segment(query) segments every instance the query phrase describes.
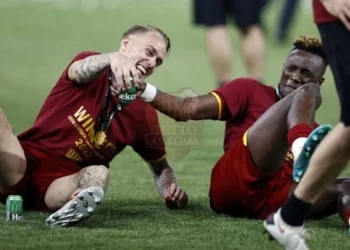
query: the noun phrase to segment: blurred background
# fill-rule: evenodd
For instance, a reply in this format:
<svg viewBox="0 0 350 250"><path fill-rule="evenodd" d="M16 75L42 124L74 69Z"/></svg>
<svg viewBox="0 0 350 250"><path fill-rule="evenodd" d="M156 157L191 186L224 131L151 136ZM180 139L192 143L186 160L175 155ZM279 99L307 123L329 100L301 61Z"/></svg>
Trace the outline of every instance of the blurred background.
<svg viewBox="0 0 350 250"><path fill-rule="evenodd" d="M122 33L133 24L151 24L162 28L171 38L173 47L171 53L165 63L149 80L165 91L174 91L179 88L184 87L192 88L198 93L205 93L217 87L215 78L207 57L204 28L193 25L192 0L34 0L0 0L0 62L1 86L0 97L1 105L18 133L28 127L33 119L51 88L64 68L74 55L80 51L89 50L104 52L114 51L118 49ZM266 53L266 66L264 82L269 85L274 85L278 83L282 67L294 38L301 34L309 34L318 35L316 27L312 21L311 0L300 0L294 19L282 43L277 38L281 10L285 0L270 0L263 13L264 28L267 42ZM325 104L318 114L321 122L335 122L338 117L338 104L334 95L333 79L328 73L323 90ZM239 35L235 27L231 26L229 31L232 43L234 60L232 77L239 77L247 75L241 56ZM14 96L17 101L13 101Z"/></svg>
<svg viewBox="0 0 350 250"><path fill-rule="evenodd" d="M217 82L207 56L205 30L193 24L193 4L191 0L0 0L0 105L18 134L30 127L46 97L65 67L78 52L86 50L104 52L117 51L123 31L135 24L151 24L164 30L172 40L172 51L164 63L149 80L161 90L175 92L182 88L192 89L200 95L217 88ZM78 229L51 231L47 229L43 222L47 215L40 213L27 213L24 221L11 224L1 221L0 248L32 249L36 248L65 249L73 248L134 249L180 249L280 249L274 244L269 242L261 235L262 227L260 221L238 220L223 216L214 216L209 207L208 191L211 169L223 152L224 123L207 120L203 126L205 139L201 148L192 149L182 158L171 161L181 185L190 195L190 208L182 212L167 211L156 193L149 168L128 148L112 162L112 176L106 203L96 215ZM268 85L277 86L284 62L290 50L293 39L302 34L319 35L312 19L311 0L292 1L288 6L289 13L296 6L294 15L289 26L281 23L287 23L288 15L283 14L285 0L269 0L263 12L263 27L266 37L266 60L263 80ZM326 240L341 238L344 232L339 218L335 217L312 224L312 228L317 228L320 236L311 243L316 249L328 249L336 244L335 249L347 249L346 241ZM339 107L332 76L328 68L325 82L322 88L323 104L317 114L317 122L336 124L339 114ZM239 33L234 25L229 25L229 35L233 50L232 78L248 75L241 56ZM17 238L16 242L11 240L14 234ZM4 212L4 207L0 207L0 212Z"/></svg>

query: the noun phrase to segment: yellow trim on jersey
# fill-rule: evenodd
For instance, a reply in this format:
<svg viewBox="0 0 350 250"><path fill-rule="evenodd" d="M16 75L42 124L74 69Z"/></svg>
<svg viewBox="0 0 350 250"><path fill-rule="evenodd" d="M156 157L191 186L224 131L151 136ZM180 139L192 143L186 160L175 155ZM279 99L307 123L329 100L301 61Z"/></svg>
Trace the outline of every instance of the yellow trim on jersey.
<svg viewBox="0 0 350 250"><path fill-rule="evenodd" d="M247 148L248 145L247 132L248 131L246 131L243 136L243 143Z"/></svg>
<svg viewBox="0 0 350 250"><path fill-rule="evenodd" d="M163 156L156 160L146 161L151 164L153 163L157 163L160 162L166 158L166 155L163 155Z"/></svg>
<svg viewBox="0 0 350 250"><path fill-rule="evenodd" d="M221 120L222 116L222 107L223 109L222 101L220 97L217 93L213 92L210 92L216 99L218 103L218 120Z"/></svg>

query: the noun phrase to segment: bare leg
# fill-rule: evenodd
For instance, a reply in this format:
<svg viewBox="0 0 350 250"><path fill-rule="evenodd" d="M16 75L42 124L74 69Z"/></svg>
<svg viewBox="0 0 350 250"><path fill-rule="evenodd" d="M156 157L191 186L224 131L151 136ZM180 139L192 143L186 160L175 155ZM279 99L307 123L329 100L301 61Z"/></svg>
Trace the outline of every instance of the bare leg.
<svg viewBox="0 0 350 250"><path fill-rule="evenodd" d="M339 180L340 179L341 181L338 186L338 191L339 189L341 193L339 197L338 198L338 204L337 209L338 207L338 212L340 216L344 221L349 228L350 226L350 220L349 222L350 216L350 178L339 178L336 180Z"/></svg>
<svg viewBox="0 0 350 250"><path fill-rule="evenodd" d="M245 31L241 31L241 35L242 39L241 43L241 47L245 64L249 75L254 78L261 80L263 80L265 67L264 66L266 62L265 49L265 39L264 34L260 26L254 25L250 27Z"/></svg>
<svg viewBox="0 0 350 250"><path fill-rule="evenodd" d="M223 25L221 26L217 26L211 27L207 29L207 48L209 59L215 74L217 81L222 83L227 82L232 79L232 49L227 27Z"/></svg>
<svg viewBox="0 0 350 250"><path fill-rule="evenodd" d="M25 173L26 169L26 160L24 152L13 130L4 113L0 107L0 171L0 193L5 193L22 179Z"/></svg>
<svg viewBox="0 0 350 250"><path fill-rule="evenodd" d="M343 197L346 196L350 198L350 178L337 178L332 185L328 187L316 201L312 206L306 218L313 219L321 219L334 214L338 212L342 219L344 217L346 212L350 211L350 203L343 203ZM296 182L290 190L290 194L294 192L294 191L297 186Z"/></svg>
<svg viewBox="0 0 350 250"><path fill-rule="evenodd" d="M338 212L340 216L344 219L346 212L350 211L350 203L343 203L343 197L346 196L348 197L350 194L350 178L338 178L334 181L333 185L326 189L322 194L312 206L307 218L314 218L316 219L325 217L334 214Z"/></svg>
<svg viewBox="0 0 350 250"><path fill-rule="evenodd" d="M101 187L105 192L107 187L110 174L108 169L104 166L100 165L94 165L82 169L81 171L75 174L57 179L51 184L46 193L45 197L45 201L46 205L49 209L56 210L60 208L70 200L72 195L73 195L84 189L94 186Z"/></svg>
<svg viewBox="0 0 350 250"><path fill-rule="evenodd" d="M324 190L323 187L329 185L339 174L346 166L350 158L350 127L345 127L341 122L329 133L313 154L307 171L295 191L295 196L302 200L311 204L314 203Z"/></svg>
<svg viewBox="0 0 350 250"><path fill-rule="evenodd" d="M299 88L278 102L262 115L247 132L248 140L248 146L255 164L265 173L271 173L275 172L281 167L286 155L288 149L287 134L289 129L296 125L305 123L313 127L314 115L317 108L320 104L320 98L319 87L315 84L308 84Z"/></svg>

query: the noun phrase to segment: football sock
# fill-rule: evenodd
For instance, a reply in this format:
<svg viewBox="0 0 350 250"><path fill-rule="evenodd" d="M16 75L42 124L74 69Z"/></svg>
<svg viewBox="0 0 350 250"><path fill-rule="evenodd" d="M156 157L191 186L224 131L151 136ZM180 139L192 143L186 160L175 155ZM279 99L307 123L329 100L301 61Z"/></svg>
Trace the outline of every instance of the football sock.
<svg viewBox="0 0 350 250"><path fill-rule="evenodd" d="M282 207L281 212L281 217L284 222L289 225L294 227L301 226L302 226L307 215L311 207L311 204L301 200L296 197L293 193L289 198L285 205Z"/></svg>
<svg viewBox="0 0 350 250"><path fill-rule="evenodd" d="M342 199L340 203L338 200L338 209L346 212L344 213L339 213L342 218L343 219L345 223L347 228L349 228L350 226L349 224L350 220L350 195L344 195L340 198Z"/></svg>
<svg viewBox="0 0 350 250"><path fill-rule="evenodd" d="M346 213L344 217L344 221L345 221L347 227L350 227L350 208Z"/></svg>
<svg viewBox="0 0 350 250"><path fill-rule="evenodd" d="M292 152L294 157L294 161L296 161L298 158L301 152L306 140L307 140L307 137L301 137L297 139L293 142L291 149Z"/></svg>
<svg viewBox="0 0 350 250"><path fill-rule="evenodd" d="M309 124L298 124L291 128L288 132L287 139L288 137L288 144L292 151L294 157L294 161L296 161L308 136L310 135L313 130Z"/></svg>

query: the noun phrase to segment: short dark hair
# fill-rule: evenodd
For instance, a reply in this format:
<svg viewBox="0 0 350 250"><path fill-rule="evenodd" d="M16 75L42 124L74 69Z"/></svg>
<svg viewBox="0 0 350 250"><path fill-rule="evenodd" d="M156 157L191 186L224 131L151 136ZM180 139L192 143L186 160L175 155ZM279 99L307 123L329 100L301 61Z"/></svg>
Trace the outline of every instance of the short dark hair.
<svg viewBox="0 0 350 250"><path fill-rule="evenodd" d="M163 38L166 44L166 50L167 54L170 50L171 48L171 42L169 37L159 28L155 27L151 25L135 25L131 27L123 34L122 38L124 38L132 34L141 33L152 32L156 32L160 34Z"/></svg>
<svg viewBox="0 0 350 250"><path fill-rule="evenodd" d="M321 39L315 36L307 35L303 35L298 37L297 38L293 43L294 49L293 47L292 51L296 49L304 50L305 51L319 56L327 63L326 55L325 55L322 42Z"/></svg>

